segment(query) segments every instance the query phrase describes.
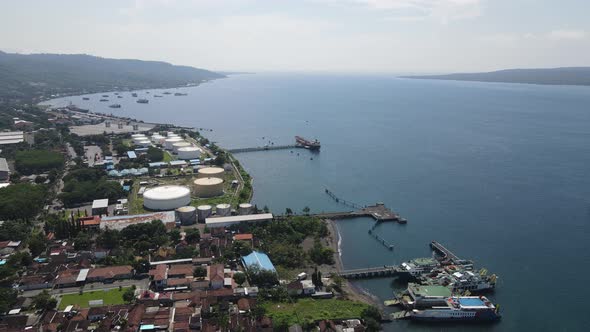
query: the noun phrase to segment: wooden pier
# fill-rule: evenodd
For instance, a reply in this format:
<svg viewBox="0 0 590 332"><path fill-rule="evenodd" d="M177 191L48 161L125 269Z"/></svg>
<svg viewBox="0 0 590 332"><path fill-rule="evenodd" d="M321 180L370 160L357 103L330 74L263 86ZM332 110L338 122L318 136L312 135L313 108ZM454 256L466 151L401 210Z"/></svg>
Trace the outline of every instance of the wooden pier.
<svg viewBox="0 0 590 332"><path fill-rule="evenodd" d="M402 223L404 219L400 218L400 216L392 211L381 203L377 203L376 205L371 206L367 206L355 211L336 212L322 213L313 215L320 218L329 219L342 219L362 217L370 217L379 222L386 221L396 221Z"/></svg>

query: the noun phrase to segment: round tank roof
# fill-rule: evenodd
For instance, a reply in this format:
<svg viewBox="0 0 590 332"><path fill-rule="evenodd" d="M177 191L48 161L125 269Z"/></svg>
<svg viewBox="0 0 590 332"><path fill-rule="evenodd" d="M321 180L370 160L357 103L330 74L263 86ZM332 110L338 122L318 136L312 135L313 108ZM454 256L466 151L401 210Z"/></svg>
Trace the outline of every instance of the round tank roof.
<svg viewBox="0 0 590 332"><path fill-rule="evenodd" d="M196 185L203 186L207 186L218 185L224 182L223 181L223 180L219 178L211 177L207 177L205 178L200 178L195 180L194 183Z"/></svg>
<svg viewBox="0 0 590 332"><path fill-rule="evenodd" d="M197 147L193 146L188 146L184 147L181 147L177 150L180 151L190 152L195 151L201 151L201 149Z"/></svg>
<svg viewBox="0 0 590 332"><path fill-rule="evenodd" d="M177 211L180 212L191 212L196 210L196 207L192 206L185 206L177 208Z"/></svg>
<svg viewBox="0 0 590 332"><path fill-rule="evenodd" d="M179 137L170 137L172 138L168 138L164 141L169 142L179 142L183 141L183 139Z"/></svg>
<svg viewBox="0 0 590 332"><path fill-rule="evenodd" d="M252 204L246 203L243 203L239 204L239 207L242 208L248 208L252 207Z"/></svg>
<svg viewBox="0 0 590 332"><path fill-rule="evenodd" d="M182 198L190 194L189 188L182 186L168 185L170 186L161 186L150 189L144 192L143 197L152 200L166 200Z"/></svg>
<svg viewBox="0 0 590 332"><path fill-rule="evenodd" d="M196 208L199 210L208 210L212 209L212 206L210 205L201 205Z"/></svg>
<svg viewBox="0 0 590 332"><path fill-rule="evenodd" d="M222 204L217 204L216 207L218 209L224 209L231 208L231 205L226 203L220 203Z"/></svg>
<svg viewBox="0 0 590 332"><path fill-rule="evenodd" d="M223 168L215 167L206 167L198 170L198 173L201 174L205 175L212 174L212 175L216 174L220 174L224 173L225 170Z"/></svg>

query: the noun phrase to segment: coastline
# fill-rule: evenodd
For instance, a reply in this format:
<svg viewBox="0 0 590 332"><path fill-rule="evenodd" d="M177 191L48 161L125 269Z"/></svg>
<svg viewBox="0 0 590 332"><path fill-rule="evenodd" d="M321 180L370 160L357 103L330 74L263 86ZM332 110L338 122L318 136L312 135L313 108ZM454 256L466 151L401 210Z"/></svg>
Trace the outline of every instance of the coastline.
<svg viewBox="0 0 590 332"><path fill-rule="evenodd" d="M380 300L374 295L364 290L350 281L346 279L342 284L343 296L345 299L362 302L376 307L383 311L384 307ZM328 239L326 239L330 248L334 251L335 271L342 271L343 267L341 247L342 239L336 221L331 219L324 219L327 225L329 233Z"/></svg>

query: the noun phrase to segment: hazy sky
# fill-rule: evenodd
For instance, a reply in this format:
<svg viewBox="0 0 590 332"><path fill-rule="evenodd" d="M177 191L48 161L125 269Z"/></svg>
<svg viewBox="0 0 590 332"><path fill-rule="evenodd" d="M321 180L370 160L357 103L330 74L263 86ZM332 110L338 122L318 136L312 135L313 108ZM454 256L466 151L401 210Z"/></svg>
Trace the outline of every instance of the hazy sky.
<svg viewBox="0 0 590 332"><path fill-rule="evenodd" d="M0 5L0 50L12 52L84 53L108 57L159 60L217 70L246 70L380 72L439 72L474 71L521 67L590 66L590 0L267 0L96 0L4 0Z"/></svg>

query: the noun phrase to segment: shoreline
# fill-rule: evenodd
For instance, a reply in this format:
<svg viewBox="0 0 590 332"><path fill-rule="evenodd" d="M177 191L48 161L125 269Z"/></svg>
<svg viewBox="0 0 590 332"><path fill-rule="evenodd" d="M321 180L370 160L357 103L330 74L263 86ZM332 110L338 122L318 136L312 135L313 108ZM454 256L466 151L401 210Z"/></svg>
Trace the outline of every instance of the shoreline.
<svg viewBox="0 0 590 332"><path fill-rule="evenodd" d="M345 299L362 302L376 307L382 311L384 307L380 300L374 295L358 286L345 278L342 284L343 296ZM341 247L342 239L336 221L331 219L324 219L328 227L329 233L327 241L331 249L334 250L334 256L335 262L334 267L337 272L343 270L342 254Z"/></svg>

